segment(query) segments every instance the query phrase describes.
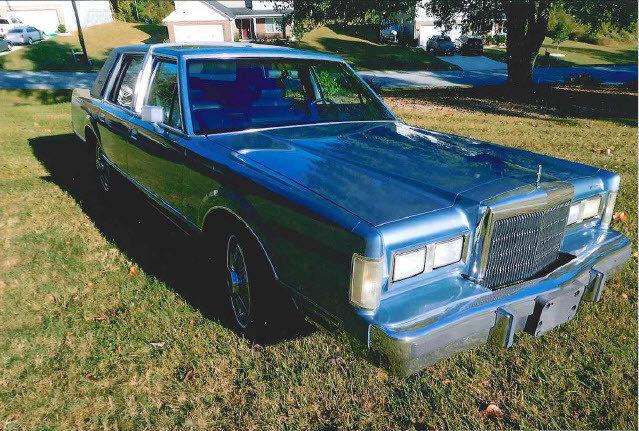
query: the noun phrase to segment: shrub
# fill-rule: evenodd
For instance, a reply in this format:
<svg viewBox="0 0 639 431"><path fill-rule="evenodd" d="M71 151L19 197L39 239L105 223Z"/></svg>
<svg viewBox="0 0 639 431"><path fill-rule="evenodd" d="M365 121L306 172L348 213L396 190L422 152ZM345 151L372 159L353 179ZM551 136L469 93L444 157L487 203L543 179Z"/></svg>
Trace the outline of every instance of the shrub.
<svg viewBox="0 0 639 431"><path fill-rule="evenodd" d="M59 24L59 26L57 28L57 32L60 33L66 33L67 31L66 26L63 24Z"/></svg>
<svg viewBox="0 0 639 431"><path fill-rule="evenodd" d="M494 45L495 43L495 38L491 35L487 35L485 40L485 44L488 45Z"/></svg>
<svg viewBox="0 0 639 431"><path fill-rule="evenodd" d="M507 39L507 38L506 34L499 34L495 35L495 42L499 45L505 44Z"/></svg>

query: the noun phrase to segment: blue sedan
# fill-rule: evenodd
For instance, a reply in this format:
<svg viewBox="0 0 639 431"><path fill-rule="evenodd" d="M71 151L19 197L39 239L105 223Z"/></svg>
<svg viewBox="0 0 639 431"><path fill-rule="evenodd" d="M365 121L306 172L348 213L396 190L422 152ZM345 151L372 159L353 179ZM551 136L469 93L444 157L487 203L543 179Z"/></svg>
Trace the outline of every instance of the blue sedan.
<svg viewBox="0 0 639 431"><path fill-rule="evenodd" d="M403 124L341 58L320 53L249 44L122 46L111 53L91 90L75 90L72 99L73 128L91 151L96 182L102 193L112 193L114 175L120 175L144 192L164 214L203 243L207 275L201 281L202 289L225 289L237 330L250 338L269 330L273 320L291 321L299 312L324 327L345 332L374 361L401 375L417 371L434 361L486 342L509 348L517 332L524 331L538 337L574 317L584 301L598 301L608 275L630 257L630 240L609 227L620 182L617 174L595 167Z"/></svg>

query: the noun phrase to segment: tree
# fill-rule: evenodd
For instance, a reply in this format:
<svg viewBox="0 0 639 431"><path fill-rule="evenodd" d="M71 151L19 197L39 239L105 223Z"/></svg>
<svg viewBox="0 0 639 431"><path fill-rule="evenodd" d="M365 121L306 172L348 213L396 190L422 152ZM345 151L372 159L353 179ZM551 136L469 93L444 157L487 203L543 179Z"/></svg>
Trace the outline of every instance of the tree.
<svg viewBox="0 0 639 431"><path fill-rule="evenodd" d="M564 20L559 20L553 27L548 30L548 36L552 38L553 42L557 47L557 52L559 49L559 45L568 39L570 31L568 24Z"/></svg>

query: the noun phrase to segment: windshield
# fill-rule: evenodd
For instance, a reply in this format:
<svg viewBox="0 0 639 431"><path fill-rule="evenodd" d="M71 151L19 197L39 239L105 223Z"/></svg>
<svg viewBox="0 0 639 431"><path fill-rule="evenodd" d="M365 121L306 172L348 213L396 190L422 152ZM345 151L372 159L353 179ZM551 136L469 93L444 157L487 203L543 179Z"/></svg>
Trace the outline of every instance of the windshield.
<svg viewBox="0 0 639 431"><path fill-rule="evenodd" d="M345 121L394 120L392 116L370 91L362 85L349 69L339 62L284 59L214 59L210 60L192 60L187 63L188 89L192 122L196 134L204 134L258 128Z"/></svg>
<svg viewBox="0 0 639 431"><path fill-rule="evenodd" d="M8 31L8 33L20 33L24 30L21 28L13 28Z"/></svg>

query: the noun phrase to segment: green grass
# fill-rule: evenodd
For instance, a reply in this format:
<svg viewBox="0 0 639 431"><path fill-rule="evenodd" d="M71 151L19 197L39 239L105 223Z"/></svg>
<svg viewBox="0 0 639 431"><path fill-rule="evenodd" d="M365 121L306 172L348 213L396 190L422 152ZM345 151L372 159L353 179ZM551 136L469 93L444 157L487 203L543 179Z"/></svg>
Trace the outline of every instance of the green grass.
<svg viewBox="0 0 639 431"><path fill-rule="evenodd" d="M138 194L124 190L111 202L100 199L87 174L81 146L70 134L68 92L0 92L0 352L0 423L4 429L348 429L502 428L637 429L637 264L635 259L608 283L601 303L585 304L575 320L538 339L522 334L510 350L481 347L435 364L420 374L403 379L393 377L351 353L348 346L320 330L255 349L224 326L219 317L220 286L201 285L192 261L193 244L146 205ZM622 91L566 88L540 92L535 98L512 99L498 89L397 92L385 96L393 109L410 123L546 153L612 169L623 174L617 208L630 214L629 222L612 224L637 242L637 95ZM496 402L506 414L500 421L484 418L479 412L487 402ZM592 148L612 148L611 155L593 153ZM137 275L129 275L132 264L141 269Z"/></svg>
<svg viewBox="0 0 639 431"><path fill-rule="evenodd" d="M9 70L44 70L65 71L86 70L85 64L73 62L71 48L80 51L80 45L76 34L68 36L59 36L15 51L0 58L0 69ZM93 68L97 69L101 66L112 49L119 46L131 44L152 43L162 42L168 38L166 26L129 23L114 21L115 22L89 27L83 32L88 54L93 64Z"/></svg>
<svg viewBox="0 0 639 431"><path fill-rule="evenodd" d="M550 57L550 66L554 67L561 66L568 66L602 64L637 64L637 45L636 41L624 43L625 42L612 42L607 45L598 45L575 41L566 41L561 44L558 52L556 45L552 43L552 39L546 38L539 52L539 56L536 63L537 67L545 65L544 54L546 50L553 54L555 53L564 54L564 57ZM505 48L487 48L484 52L486 56L498 61L507 62Z"/></svg>
<svg viewBox="0 0 639 431"><path fill-rule="evenodd" d="M331 25L319 27L305 34L299 41L290 43L291 46L323 52L338 54L344 58L357 69L364 70L458 70L457 66L440 60L436 57L427 53L421 48L399 45L383 44L379 42L379 36L372 26L362 26Z"/></svg>

